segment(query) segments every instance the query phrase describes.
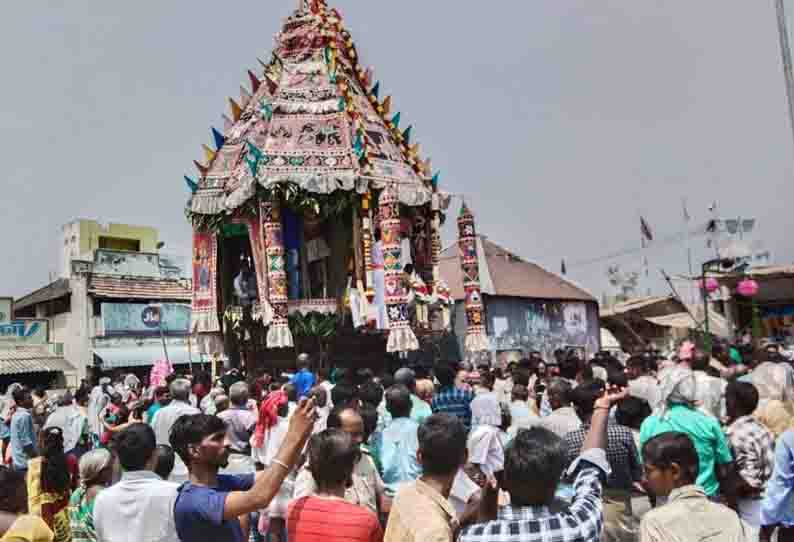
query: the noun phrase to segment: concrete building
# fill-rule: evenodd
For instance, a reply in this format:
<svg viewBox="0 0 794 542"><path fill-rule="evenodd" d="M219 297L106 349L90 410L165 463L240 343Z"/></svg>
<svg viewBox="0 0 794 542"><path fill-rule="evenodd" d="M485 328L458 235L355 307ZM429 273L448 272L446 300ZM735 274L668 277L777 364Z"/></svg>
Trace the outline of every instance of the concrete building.
<svg viewBox="0 0 794 542"><path fill-rule="evenodd" d="M167 356L173 364L187 363L193 358L189 343L191 290L190 281L182 278L184 271L159 254L158 232L154 228L116 224L102 225L92 220L77 220L63 227L63 256L62 275L55 281L15 301L15 316L45 319L49 324L50 342L61 346L64 358L75 367L81 379L93 368L110 370L123 368L143 372L156 361Z"/></svg>
<svg viewBox="0 0 794 542"><path fill-rule="evenodd" d="M60 346L50 342L48 320L16 318L14 314L13 300L8 297L0 298L0 389L4 389L13 382L19 382L29 386L42 385L58 388L75 385L77 381L77 370L64 360Z"/></svg>

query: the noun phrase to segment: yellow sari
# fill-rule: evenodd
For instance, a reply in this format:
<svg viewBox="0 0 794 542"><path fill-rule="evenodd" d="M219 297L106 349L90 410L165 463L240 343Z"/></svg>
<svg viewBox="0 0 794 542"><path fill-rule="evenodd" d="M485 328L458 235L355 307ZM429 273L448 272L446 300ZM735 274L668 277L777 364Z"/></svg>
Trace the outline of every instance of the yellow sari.
<svg viewBox="0 0 794 542"><path fill-rule="evenodd" d="M41 483L41 473L43 465L41 457L28 460L27 482L29 513L42 518L55 534L54 542L71 542L71 532L68 513L68 507L70 495L70 491L60 494L43 491Z"/></svg>

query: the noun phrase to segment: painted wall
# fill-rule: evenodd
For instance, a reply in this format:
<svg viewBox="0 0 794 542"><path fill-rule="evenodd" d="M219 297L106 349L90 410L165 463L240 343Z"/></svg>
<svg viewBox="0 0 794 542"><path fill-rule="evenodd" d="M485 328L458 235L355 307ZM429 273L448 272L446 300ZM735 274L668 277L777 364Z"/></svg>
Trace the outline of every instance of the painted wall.
<svg viewBox="0 0 794 542"><path fill-rule="evenodd" d="M593 302L577 302L538 300L518 298L484 296L486 325L491 348L491 356L495 361L498 353L503 353L500 357L513 355L518 356L526 355L531 351L539 351L545 359L552 359L554 351L559 348L574 347L583 348L588 357L592 357L600 348L600 332L597 303ZM462 348L466 325L465 311L462 302L457 302L455 309L455 331Z"/></svg>

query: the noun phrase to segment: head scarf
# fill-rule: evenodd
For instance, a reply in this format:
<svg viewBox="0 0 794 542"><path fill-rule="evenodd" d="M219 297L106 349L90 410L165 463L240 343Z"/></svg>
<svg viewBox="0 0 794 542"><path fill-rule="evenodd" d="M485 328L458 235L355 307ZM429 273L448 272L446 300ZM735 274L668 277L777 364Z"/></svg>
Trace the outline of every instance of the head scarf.
<svg viewBox="0 0 794 542"><path fill-rule="evenodd" d="M99 448L88 452L82 456L79 462L80 484L85 488L89 483L96 482L101 472L109 466L110 466L113 456L107 449Z"/></svg>
<svg viewBox="0 0 794 542"><path fill-rule="evenodd" d="M771 400L777 400L785 402L791 401L794 397L794 369L787 363L764 362L754 369L752 373L752 382L758 392L760 400L764 402Z"/></svg>
<svg viewBox="0 0 794 542"><path fill-rule="evenodd" d="M484 393L476 396L471 403L472 421L472 426L475 427L481 425L491 425L497 427L501 426L502 420L502 413L496 393Z"/></svg>
<svg viewBox="0 0 794 542"><path fill-rule="evenodd" d="M660 401L663 416L671 405L681 405L694 406L696 398L696 383L694 374L691 369L680 367L676 367L664 371L663 373L659 375L661 392Z"/></svg>
<svg viewBox="0 0 794 542"><path fill-rule="evenodd" d="M278 390L268 395L262 403L259 411L259 415L253 438L253 446L260 449L264 443L265 432L278 422L278 409L283 405L288 403L287 393L282 390Z"/></svg>

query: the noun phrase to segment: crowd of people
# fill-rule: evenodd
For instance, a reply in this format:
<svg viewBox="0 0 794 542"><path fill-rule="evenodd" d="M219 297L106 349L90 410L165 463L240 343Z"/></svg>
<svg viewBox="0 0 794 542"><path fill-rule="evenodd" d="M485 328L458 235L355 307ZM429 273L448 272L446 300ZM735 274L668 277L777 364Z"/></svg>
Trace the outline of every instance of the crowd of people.
<svg viewBox="0 0 794 542"><path fill-rule="evenodd" d="M144 541L293 542L442 542L717 541L794 540L794 368L772 347L740 355L725 346L715 345L712 357L686 342L673 357L639 354L622 363L607 354L586 362L564 352L547 361L536 354L503 368L440 363L431 370L403 367L392 374L350 369L312 370L309 357L301 354L294 374L244 374L234 368L213 382L207 374L174 374L142 381L135 374L103 376L72 391L55 392L10 385L0 400L0 435L4 465L0 470L0 530L2 541L113 542ZM648 509L641 517L634 509L639 502Z"/></svg>

